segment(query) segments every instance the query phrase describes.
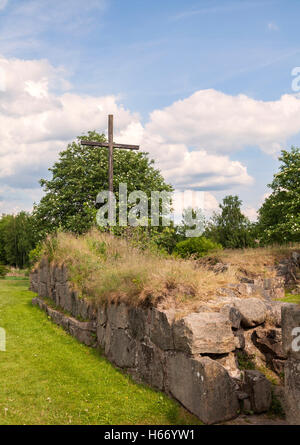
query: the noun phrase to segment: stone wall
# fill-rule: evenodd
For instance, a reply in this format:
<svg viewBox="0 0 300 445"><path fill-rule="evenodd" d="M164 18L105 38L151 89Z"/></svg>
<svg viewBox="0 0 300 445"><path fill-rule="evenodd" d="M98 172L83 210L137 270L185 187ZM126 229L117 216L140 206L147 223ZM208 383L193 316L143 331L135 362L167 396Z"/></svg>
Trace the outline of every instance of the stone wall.
<svg viewBox="0 0 300 445"><path fill-rule="evenodd" d="M244 299L232 294L224 294L224 303L218 310L201 306L198 311L180 318L174 309L165 310L161 307L133 307L123 304L109 304L105 306L97 306L90 300L80 298L70 285L66 268L62 266L50 265L45 258L39 268L30 273L31 290L38 293L39 297L33 299L33 303L39 305L52 319L80 341L90 346L100 347L111 362L130 373L136 380L145 382L155 388L165 392L177 400L188 410L208 424L223 422L235 417L244 410L260 413L268 410L271 402L271 385L259 371L244 371L238 368L237 352L245 352L280 373L283 368L288 353L282 349L281 334L281 313L282 303L272 301L269 296L265 301L252 297ZM278 281L274 280L273 284L267 283L269 290L279 289ZM243 286L255 283L240 283Z"/></svg>
<svg viewBox="0 0 300 445"><path fill-rule="evenodd" d="M300 425L300 306L295 304L286 305L282 310L282 323L283 349L287 356L287 360L285 364L285 407L288 421L292 424Z"/></svg>

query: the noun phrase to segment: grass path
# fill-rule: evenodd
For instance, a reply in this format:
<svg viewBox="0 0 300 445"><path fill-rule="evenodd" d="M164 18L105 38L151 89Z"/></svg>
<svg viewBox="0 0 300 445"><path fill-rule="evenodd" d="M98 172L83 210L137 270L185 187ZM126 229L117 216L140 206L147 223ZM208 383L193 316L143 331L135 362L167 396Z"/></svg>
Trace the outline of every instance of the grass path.
<svg viewBox="0 0 300 445"><path fill-rule="evenodd" d="M199 422L168 397L145 386L136 384L128 377L115 368L97 351L80 344L73 338L51 322L43 312L30 304L34 294L28 291L28 280L0 280L0 326L6 330L7 341L5 352L0 351L0 424L194 424Z"/></svg>

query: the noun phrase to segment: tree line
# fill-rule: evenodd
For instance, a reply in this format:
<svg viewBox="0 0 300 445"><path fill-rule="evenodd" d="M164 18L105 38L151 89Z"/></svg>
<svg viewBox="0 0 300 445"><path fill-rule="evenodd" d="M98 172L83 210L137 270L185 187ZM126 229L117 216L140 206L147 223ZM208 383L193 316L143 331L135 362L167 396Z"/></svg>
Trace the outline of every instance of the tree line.
<svg viewBox="0 0 300 445"><path fill-rule="evenodd" d="M98 191L108 189L108 155L105 150L98 150L93 147L81 145L81 140L86 139L105 142L105 135L90 131L87 136L79 137L60 153L58 161L50 168L51 178L39 181L45 193L40 202L34 205L32 213L21 212L16 215L3 215L0 219L0 263L22 268L30 266L30 254L48 234L60 230L81 234L89 230L95 223L96 212L95 201ZM292 242L300 242L300 148L294 147L281 151L279 172L275 174L272 183L268 185L271 191L258 212L258 221L253 223L241 212L242 202L237 195L227 195L219 206L219 210L208 221L204 221L205 231L201 237L186 239L185 230L187 225L184 214L181 225L172 224L168 227L139 227L134 231L119 227L114 228L115 235L131 237L137 235L141 245L152 245L168 253L174 253L185 257L191 255L202 255L212 249L221 248L242 248L273 244L282 244ZM154 161L149 158L147 153L119 150L114 152L114 184L127 183L128 193L137 190L143 190L151 201L151 190L172 192L172 186L166 183L159 170L155 168ZM118 192L116 198L118 202Z"/></svg>

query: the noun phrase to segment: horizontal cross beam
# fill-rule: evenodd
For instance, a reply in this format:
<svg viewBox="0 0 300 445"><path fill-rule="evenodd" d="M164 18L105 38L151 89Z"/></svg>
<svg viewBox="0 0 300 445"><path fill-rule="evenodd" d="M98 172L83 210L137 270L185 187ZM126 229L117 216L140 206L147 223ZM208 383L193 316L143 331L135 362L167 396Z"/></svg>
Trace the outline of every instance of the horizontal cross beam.
<svg viewBox="0 0 300 445"><path fill-rule="evenodd" d="M109 148L109 143L104 142L86 141L81 141L81 144L87 146L92 146ZM117 143L113 143L113 147L115 148L124 149L135 150L139 150L140 146L136 145L121 144Z"/></svg>

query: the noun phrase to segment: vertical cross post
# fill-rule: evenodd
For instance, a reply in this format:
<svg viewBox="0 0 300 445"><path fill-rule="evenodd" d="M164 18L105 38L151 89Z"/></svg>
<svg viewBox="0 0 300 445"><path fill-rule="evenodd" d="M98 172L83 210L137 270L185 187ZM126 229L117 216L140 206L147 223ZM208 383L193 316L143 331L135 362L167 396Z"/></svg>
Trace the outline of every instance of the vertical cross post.
<svg viewBox="0 0 300 445"><path fill-rule="evenodd" d="M113 115L109 115L108 118L108 129L109 159L109 166L108 170L109 178L109 203L108 201L109 206L109 210L108 214L109 218L109 221L112 221L113 217L112 197L113 189Z"/></svg>
<svg viewBox="0 0 300 445"><path fill-rule="evenodd" d="M109 223L113 221L114 212L113 185L113 154L114 148L123 149L135 150L139 150L140 147L137 145L131 145L119 143L113 143L113 115L108 115L108 142L100 142L84 140L80 142L82 145L96 147L103 147L108 148L109 152L108 173L109 194L108 203L108 215Z"/></svg>

